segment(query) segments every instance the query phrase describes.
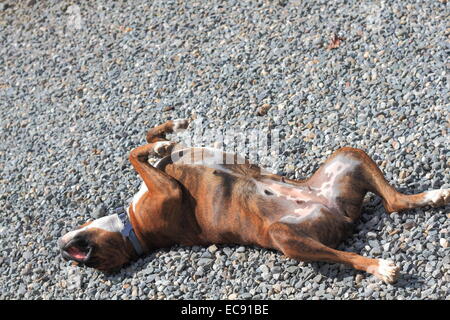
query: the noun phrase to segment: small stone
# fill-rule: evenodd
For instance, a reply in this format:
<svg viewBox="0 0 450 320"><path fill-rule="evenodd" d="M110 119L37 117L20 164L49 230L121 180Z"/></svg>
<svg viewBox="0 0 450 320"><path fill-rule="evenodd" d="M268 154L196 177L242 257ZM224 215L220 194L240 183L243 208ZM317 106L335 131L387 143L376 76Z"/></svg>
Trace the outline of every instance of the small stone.
<svg viewBox="0 0 450 320"><path fill-rule="evenodd" d="M290 267L286 268L286 271L290 273L295 273L298 269L298 267L296 266L288 266Z"/></svg>
<svg viewBox="0 0 450 320"><path fill-rule="evenodd" d="M355 281L356 285L359 285L363 279L365 277L361 274L357 274L355 277Z"/></svg>
<svg viewBox="0 0 450 320"><path fill-rule="evenodd" d="M412 229L416 225L414 221L411 221L404 223L403 226L406 230L408 230Z"/></svg>
<svg viewBox="0 0 450 320"><path fill-rule="evenodd" d="M215 253L218 249L219 248L215 245L212 245L208 247L208 251L211 253Z"/></svg>
<svg viewBox="0 0 450 320"><path fill-rule="evenodd" d="M375 256L381 255L382 252L381 251L380 247L374 247L371 251L371 253Z"/></svg>
<svg viewBox="0 0 450 320"><path fill-rule="evenodd" d="M403 170L401 172L400 170L399 179L405 179L407 176L407 171Z"/></svg>
<svg viewBox="0 0 450 320"><path fill-rule="evenodd" d="M312 281L317 282L315 283L319 283L322 279L322 275L318 274L317 276L312 279Z"/></svg>
<svg viewBox="0 0 450 320"><path fill-rule="evenodd" d="M270 279L271 275L271 274L267 272L263 272L262 271L261 276L264 280L266 280Z"/></svg>
<svg viewBox="0 0 450 320"><path fill-rule="evenodd" d="M19 295L23 295L27 292L26 288L22 283L21 285L20 283L19 288L17 292Z"/></svg>
<svg viewBox="0 0 450 320"><path fill-rule="evenodd" d="M449 246L449 241L447 239L443 238L441 238L440 241L440 245L444 248L448 248Z"/></svg>
<svg viewBox="0 0 450 320"><path fill-rule="evenodd" d="M269 104L264 104L259 108L258 109L256 113L259 117L260 116L266 115L268 111L271 107Z"/></svg>
<svg viewBox="0 0 450 320"><path fill-rule="evenodd" d="M368 232L367 235L366 235L368 239L375 239L377 238L377 234L373 232Z"/></svg>
<svg viewBox="0 0 450 320"><path fill-rule="evenodd" d="M148 281L146 282L154 282L157 277L157 275L155 274L152 274L148 275L148 276L146 280Z"/></svg>
<svg viewBox="0 0 450 320"><path fill-rule="evenodd" d="M264 265L260 265L258 268L258 270L262 273L268 273L269 271L269 269L266 265L262 264Z"/></svg>
<svg viewBox="0 0 450 320"><path fill-rule="evenodd" d="M241 252L245 252L246 248L245 250L245 247L241 246L242 247L238 247L236 250L236 252L241 253Z"/></svg>
<svg viewBox="0 0 450 320"><path fill-rule="evenodd" d="M233 251L228 247L224 247L222 250L228 257L232 255L233 253Z"/></svg>
<svg viewBox="0 0 450 320"><path fill-rule="evenodd" d="M31 273L32 265L30 264L28 264L22 269L21 274L23 275L27 275Z"/></svg>
<svg viewBox="0 0 450 320"><path fill-rule="evenodd" d="M236 300L238 296L236 293L233 293L229 295L228 298L230 300Z"/></svg>
<svg viewBox="0 0 450 320"><path fill-rule="evenodd" d="M81 289L82 285L82 276L80 275L70 276L68 287L67 286L68 290L76 290Z"/></svg>
<svg viewBox="0 0 450 320"><path fill-rule="evenodd" d="M100 205L94 210L92 214L93 218L97 219L102 217L106 215L106 208L102 205Z"/></svg>
<svg viewBox="0 0 450 320"><path fill-rule="evenodd" d="M400 143L398 141L394 141L393 140L392 145L395 150L398 150L400 147Z"/></svg>
<svg viewBox="0 0 450 320"><path fill-rule="evenodd" d="M209 258L200 258L197 263L199 266L208 265L212 263L213 261L213 259Z"/></svg>
<svg viewBox="0 0 450 320"><path fill-rule="evenodd" d="M195 273L195 275L199 277L203 277L205 273L203 269L201 268L199 268Z"/></svg>
<svg viewBox="0 0 450 320"><path fill-rule="evenodd" d="M33 256L33 255L31 251L25 251L22 256L24 256L22 257L26 260L30 260Z"/></svg>
<svg viewBox="0 0 450 320"><path fill-rule="evenodd" d="M210 252L208 251L204 251L201 256L201 258L212 258L212 256Z"/></svg>
<svg viewBox="0 0 450 320"><path fill-rule="evenodd" d="M243 299L247 300L252 298L252 294L248 293L244 293L241 295L241 299Z"/></svg>
<svg viewBox="0 0 450 320"><path fill-rule="evenodd" d="M272 273L277 274L281 273L282 269L282 268L278 266L274 266L271 270Z"/></svg>
<svg viewBox="0 0 450 320"><path fill-rule="evenodd" d="M373 290L369 287L368 286L365 290L364 295L367 299L369 297L373 294Z"/></svg>

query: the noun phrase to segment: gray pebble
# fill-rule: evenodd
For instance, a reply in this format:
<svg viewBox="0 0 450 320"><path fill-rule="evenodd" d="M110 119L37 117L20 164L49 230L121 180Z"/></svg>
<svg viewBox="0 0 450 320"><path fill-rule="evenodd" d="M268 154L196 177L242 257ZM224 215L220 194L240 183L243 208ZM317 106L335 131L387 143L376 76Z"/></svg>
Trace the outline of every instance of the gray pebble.
<svg viewBox="0 0 450 320"><path fill-rule="evenodd" d="M107 212L106 208L102 205L101 205L97 207L96 207L92 214L92 217L95 219L101 218L101 217L105 216Z"/></svg>
<svg viewBox="0 0 450 320"><path fill-rule="evenodd" d="M200 266L202 266L210 264L213 262L213 259L207 258L202 258L198 260L197 264Z"/></svg>
<svg viewBox="0 0 450 320"><path fill-rule="evenodd" d="M22 257L26 260L31 260L33 256L33 253L30 251L25 251L22 255Z"/></svg>

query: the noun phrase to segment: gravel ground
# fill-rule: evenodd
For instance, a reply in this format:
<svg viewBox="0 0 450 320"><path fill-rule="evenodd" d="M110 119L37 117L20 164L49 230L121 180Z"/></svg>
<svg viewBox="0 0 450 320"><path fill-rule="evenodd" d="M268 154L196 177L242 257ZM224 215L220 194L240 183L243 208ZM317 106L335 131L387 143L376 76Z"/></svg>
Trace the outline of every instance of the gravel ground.
<svg viewBox="0 0 450 320"><path fill-rule="evenodd" d="M355 233L338 249L394 260L402 269L397 285L385 285L370 275L335 264L295 262L275 252L249 246L173 247L139 260L112 277L90 269L74 267L60 258L56 243L57 238L89 218L122 207L138 189L141 182L127 160L130 149L143 143L145 130L170 118L205 118L207 128L276 128L281 130L281 152L270 164L273 169L293 179L310 175L338 147L347 145L362 148L374 158L397 188L408 193L449 186L449 111L447 69L449 28L446 24L449 11L447 1L275 1L113 1L0 1L0 108L1 112L0 179L0 299L168 299L450 299L449 217L448 208L418 210L388 216L377 197L370 195Z"/></svg>

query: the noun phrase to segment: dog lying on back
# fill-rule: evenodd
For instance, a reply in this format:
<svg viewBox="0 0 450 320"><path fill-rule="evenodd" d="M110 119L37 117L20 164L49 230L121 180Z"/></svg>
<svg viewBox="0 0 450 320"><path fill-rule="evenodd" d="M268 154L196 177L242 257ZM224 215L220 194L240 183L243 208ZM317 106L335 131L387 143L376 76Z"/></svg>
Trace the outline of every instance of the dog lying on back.
<svg viewBox="0 0 450 320"><path fill-rule="evenodd" d="M264 174L261 168L238 155L207 148L188 148L176 150L176 143L166 140L166 134L188 127L188 120L171 120L148 131L146 144L130 151L129 160L144 182L125 214L107 216L85 224L61 237L58 241L63 257L106 272L115 271L125 264L156 249L175 245L248 244L279 250L288 257L303 261L322 261L345 264L359 270L365 271L388 283L396 282L399 269L393 262L381 259L376 259L333 249L352 232L352 227L359 218L364 197L368 191L381 197L384 207L388 213L428 206L444 206L450 202L450 189L432 190L413 195L401 194L386 181L378 167L363 150L346 147L338 150L307 180L294 180L271 174ZM156 166L149 165L148 159L155 156L162 158Z"/></svg>

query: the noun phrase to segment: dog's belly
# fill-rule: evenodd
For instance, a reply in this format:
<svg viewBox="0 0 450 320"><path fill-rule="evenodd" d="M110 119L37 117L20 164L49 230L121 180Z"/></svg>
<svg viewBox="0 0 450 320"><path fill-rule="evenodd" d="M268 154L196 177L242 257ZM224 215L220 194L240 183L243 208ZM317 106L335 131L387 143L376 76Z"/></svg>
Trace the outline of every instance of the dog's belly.
<svg viewBox="0 0 450 320"><path fill-rule="evenodd" d="M312 236L323 243L332 247L336 247L339 243L349 235L353 228L353 223L350 218L346 216L339 207L333 197L324 197L321 192L307 186L292 186L288 184L270 181L258 182L258 192L265 195L261 209L266 219L273 223L284 223L295 226L298 230ZM276 211L268 212L264 212L266 207L278 209ZM338 196L338 192L333 193ZM267 205L269 201L271 205Z"/></svg>
<svg viewBox="0 0 450 320"><path fill-rule="evenodd" d="M339 209L334 199L323 196L321 193L307 185L303 186L294 186L286 183L282 183L271 180L264 180L257 182L258 193L265 196L265 198L278 204L280 211L276 216L278 220L283 220L292 222L296 221L300 222L306 219L317 217L323 209L340 215Z"/></svg>

